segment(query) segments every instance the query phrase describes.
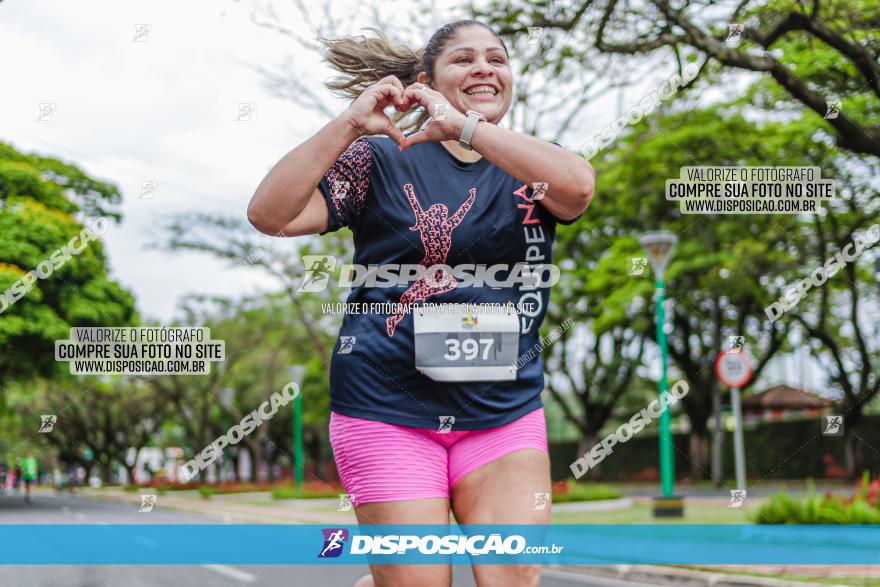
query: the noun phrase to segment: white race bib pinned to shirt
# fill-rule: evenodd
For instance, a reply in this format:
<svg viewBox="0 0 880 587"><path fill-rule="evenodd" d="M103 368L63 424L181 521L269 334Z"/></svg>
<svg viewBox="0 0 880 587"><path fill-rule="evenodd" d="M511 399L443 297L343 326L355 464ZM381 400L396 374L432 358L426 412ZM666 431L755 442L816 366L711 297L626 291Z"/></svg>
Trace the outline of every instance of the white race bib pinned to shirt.
<svg viewBox="0 0 880 587"><path fill-rule="evenodd" d="M519 350L519 316L512 305L502 306L483 304L470 304L458 311L459 304L440 304L428 307L422 306L413 307L415 339L415 365L418 370L435 381L461 382L478 381L500 381L515 380L517 375L517 357Z"/></svg>

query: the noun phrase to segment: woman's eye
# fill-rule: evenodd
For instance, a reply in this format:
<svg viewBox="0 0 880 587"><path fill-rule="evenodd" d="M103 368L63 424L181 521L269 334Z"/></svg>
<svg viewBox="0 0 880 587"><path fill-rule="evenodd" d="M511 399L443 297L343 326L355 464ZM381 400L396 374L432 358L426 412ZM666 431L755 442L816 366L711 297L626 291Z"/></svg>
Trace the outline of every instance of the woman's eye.
<svg viewBox="0 0 880 587"><path fill-rule="evenodd" d="M499 64L504 64L505 60L500 57L496 57L489 59L490 63ZM468 63L472 61L472 59L468 57L459 57L454 63Z"/></svg>

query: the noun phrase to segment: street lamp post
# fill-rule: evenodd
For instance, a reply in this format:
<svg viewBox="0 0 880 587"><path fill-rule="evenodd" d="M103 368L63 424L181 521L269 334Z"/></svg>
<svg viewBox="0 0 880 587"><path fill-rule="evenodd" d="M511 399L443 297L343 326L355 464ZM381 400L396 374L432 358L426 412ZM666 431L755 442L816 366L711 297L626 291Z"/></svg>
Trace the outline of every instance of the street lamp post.
<svg viewBox="0 0 880 587"><path fill-rule="evenodd" d="M293 382L297 385L300 391L294 399L293 422L294 476L295 486L302 486L304 478L304 463L302 425L302 408L301 404L302 390L302 385L306 368L301 365L294 365L289 368L289 372Z"/></svg>
<svg viewBox="0 0 880 587"><path fill-rule="evenodd" d="M658 392L661 395L669 390L667 374L668 351L665 328L666 322L664 303L665 299L665 272L671 258L673 249L678 240L675 234L665 232L644 233L639 239L642 246L647 252L656 276L655 288L656 294L656 332L657 342L661 352L661 375ZM654 498L654 517L683 517L683 497L674 495L674 450L671 429L671 416L668 407L660 415L660 469L662 496Z"/></svg>
<svg viewBox="0 0 880 587"><path fill-rule="evenodd" d="M227 429L231 428L234 423L234 418L231 412L235 395L235 388L227 387L220 390L218 398L224 408L222 418ZM216 464L217 476L219 482L224 481L223 476L223 470L227 462L231 463L233 477L237 474L235 463L230 456L230 459L223 459ZM229 451L230 455L239 453L237 448L229 447ZM259 471L256 471L256 478L251 481L259 481ZM249 455L251 462L257 455Z"/></svg>

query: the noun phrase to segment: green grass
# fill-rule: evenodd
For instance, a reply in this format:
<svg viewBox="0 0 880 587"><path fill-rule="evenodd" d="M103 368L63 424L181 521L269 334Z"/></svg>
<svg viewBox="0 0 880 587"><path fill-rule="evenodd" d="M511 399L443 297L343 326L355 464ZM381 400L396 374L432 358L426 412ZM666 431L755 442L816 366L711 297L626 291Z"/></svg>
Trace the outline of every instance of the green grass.
<svg viewBox="0 0 880 587"><path fill-rule="evenodd" d="M243 504L262 507L280 507L276 500L274 500L270 497L263 499L248 499L237 502ZM333 504L319 505L310 505L307 511L311 513L337 513L338 501L335 500ZM353 515L354 510L350 511Z"/></svg>
<svg viewBox="0 0 880 587"><path fill-rule="evenodd" d="M272 489L271 494L272 499L307 499L334 498L338 500L339 492L335 490L320 490L306 489L301 487L287 486L283 486Z"/></svg>
<svg viewBox="0 0 880 587"><path fill-rule="evenodd" d="M149 486L126 485L121 488L126 492L133 493L143 492L146 493L152 493L154 492L159 495L163 495L167 494L168 490L166 487L162 486L151 487Z"/></svg>
<svg viewBox="0 0 880 587"><path fill-rule="evenodd" d="M605 511L567 512L552 512L552 523L569 524L686 524L751 524L749 517L757 508L744 506L740 508L727 508L727 500L718 500L717 504L697 503L685 500L685 516L681 518L654 518L652 512L652 506L650 502L637 502L631 507L625 509Z"/></svg>
<svg viewBox="0 0 880 587"><path fill-rule="evenodd" d="M617 499L622 498L622 493L613 486L594 483L577 483L571 480L567 480L567 493L554 492L552 499L554 503L559 503L602 500Z"/></svg>

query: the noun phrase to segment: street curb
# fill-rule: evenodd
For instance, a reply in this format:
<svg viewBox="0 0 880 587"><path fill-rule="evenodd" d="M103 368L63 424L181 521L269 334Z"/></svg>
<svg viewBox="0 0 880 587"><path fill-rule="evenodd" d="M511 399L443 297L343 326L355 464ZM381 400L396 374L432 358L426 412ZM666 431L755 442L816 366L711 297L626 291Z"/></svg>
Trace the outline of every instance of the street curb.
<svg viewBox="0 0 880 587"><path fill-rule="evenodd" d="M552 512L572 512L597 511L623 509L632 506L634 503L633 499L628 497L605 500L581 501L556 503L552 503Z"/></svg>
<svg viewBox="0 0 880 587"><path fill-rule="evenodd" d="M92 494L75 492L73 496L83 499L89 499L89 500L131 504L138 505L139 499L130 499L125 495L103 494ZM154 509L159 510L170 510L197 515L202 515L207 517L216 518L226 521L234 516L227 514L226 515L210 512L193 511L192 508L188 509L181 505L163 503L160 505L157 503ZM139 496L139 494L131 494L134 496Z"/></svg>
<svg viewBox="0 0 880 587"><path fill-rule="evenodd" d="M245 523L262 524L285 523L303 524L316 523L330 523L334 521L326 519L327 512L303 512L305 517L299 517L294 513L292 517L279 521L277 514L270 512L254 512L216 511L211 505L210 500L206 500L207 509L199 507L200 503L169 503L160 496L154 509L161 510L171 510L189 514L215 518L227 523ZM119 503L128 503L137 505L139 501L139 493L128 495L108 493L74 493L78 498ZM309 520L311 515L321 515L321 520ZM223 501L218 501L217 505L222 507ZM341 521L338 523L353 523L349 521Z"/></svg>
<svg viewBox="0 0 880 587"><path fill-rule="evenodd" d="M827 584L810 583L706 571L675 567L648 565L612 565L596 566L574 565L548 565L548 569L574 577L579 575L586 577L594 576L646 583L661 586L671 585L687 587L835 587ZM847 587L845 584L838 587Z"/></svg>

